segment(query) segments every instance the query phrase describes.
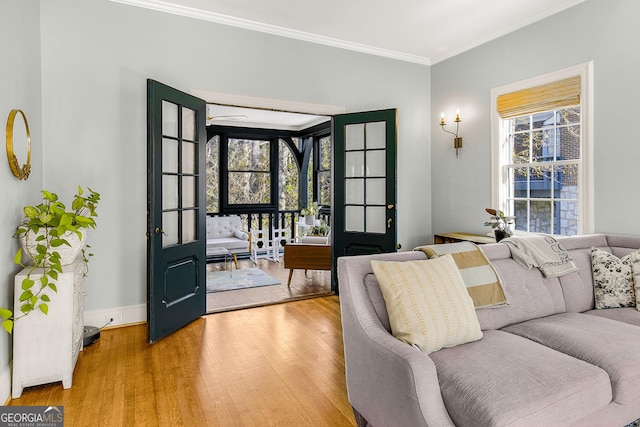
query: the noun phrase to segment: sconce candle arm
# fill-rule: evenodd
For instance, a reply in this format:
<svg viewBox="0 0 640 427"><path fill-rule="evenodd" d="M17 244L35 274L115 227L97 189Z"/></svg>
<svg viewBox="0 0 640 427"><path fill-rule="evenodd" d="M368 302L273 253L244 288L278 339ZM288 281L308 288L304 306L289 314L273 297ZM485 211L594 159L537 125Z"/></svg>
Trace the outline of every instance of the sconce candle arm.
<svg viewBox="0 0 640 427"><path fill-rule="evenodd" d="M454 121L456 124L456 128L455 132L450 131L445 129L446 123L444 119L444 114L441 119L440 125L443 131L450 134L454 136L454 147L457 159L459 150L462 146L462 137L458 137L459 127L459 123L462 121L457 113Z"/></svg>

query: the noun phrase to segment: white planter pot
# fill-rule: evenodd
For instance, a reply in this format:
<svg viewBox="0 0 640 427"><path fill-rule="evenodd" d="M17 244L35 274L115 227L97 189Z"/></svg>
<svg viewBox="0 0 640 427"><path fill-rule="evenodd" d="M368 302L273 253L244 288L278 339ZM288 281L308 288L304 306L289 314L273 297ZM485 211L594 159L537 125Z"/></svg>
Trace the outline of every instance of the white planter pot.
<svg viewBox="0 0 640 427"><path fill-rule="evenodd" d="M305 218L305 224L308 225L315 225L316 216L314 215L306 215Z"/></svg>
<svg viewBox="0 0 640 427"><path fill-rule="evenodd" d="M70 232L65 233L62 237L69 242L70 246L64 244L52 250L59 252L61 265L68 265L74 262L77 257L85 246L86 240L86 234L87 230L82 230L82 239L79 239L76 233ZM20 236L20 241L23 251L22 263L26 265L33 265L33 255L37 253L36 248L37 245L36 238L41 235L45 235L45 229L41 228L37 233L30 231Z"/></svg>

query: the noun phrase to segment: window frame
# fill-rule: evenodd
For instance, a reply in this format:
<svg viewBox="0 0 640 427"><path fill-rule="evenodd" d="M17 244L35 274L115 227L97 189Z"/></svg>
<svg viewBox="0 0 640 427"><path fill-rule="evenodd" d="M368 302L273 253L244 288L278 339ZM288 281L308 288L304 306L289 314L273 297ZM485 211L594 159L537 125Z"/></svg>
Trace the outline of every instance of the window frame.
<svg viewBox="0 0 640 427"><path fill-rule="evenodd" d="M214 214L231 214L243 212L250 210L261 213L279 213L279 196L277 190L279 183L279 177L278 168L280 140L284 141L292 151L300 167L303 162L303 153L292 143L291 138L312 138L312 144L316 144L317 139L323 135L331 135L331 120L299 131L293 131L274 129L211 125L207 125L207 141L217 135L219 139L219 186L220 190L219 199L219 211ZM228 139L240 139L270 141L270 161L271 187L271 202L267 204L229 204L228 197ZM316 163L314 163L314 189L309 189L316 198Z"/></svg>
<svg viewBox="0 0 640 427"><path fill-rule="evenodd" d="M580 76L580 102L582 129L581 154L579 163L578 194L579 217L578 224L578 235L594 233L594 205L593 201L594 185L593 124L593 62L588 62L543 75L491 89L491 207L510 213L508 207L509 183L505 165L512 163L508 134L505 130L504 122L497 111L497 99L501 95L545 84L575 76Z"/></svg>

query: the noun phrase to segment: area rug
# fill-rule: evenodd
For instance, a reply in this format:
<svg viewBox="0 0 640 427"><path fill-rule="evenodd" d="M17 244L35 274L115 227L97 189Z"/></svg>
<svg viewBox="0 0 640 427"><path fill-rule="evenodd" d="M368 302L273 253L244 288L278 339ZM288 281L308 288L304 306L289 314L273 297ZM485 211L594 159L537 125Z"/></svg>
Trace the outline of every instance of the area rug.
<svg viewBox="0 0 640 427"><path fill-rule="evenodd" d="M259 268L243 268L241 269L234 269L230 275L230 271L217 271L207 272L207 293L218 292L274 285L280 284L280 281L269 275Z"/></svg>

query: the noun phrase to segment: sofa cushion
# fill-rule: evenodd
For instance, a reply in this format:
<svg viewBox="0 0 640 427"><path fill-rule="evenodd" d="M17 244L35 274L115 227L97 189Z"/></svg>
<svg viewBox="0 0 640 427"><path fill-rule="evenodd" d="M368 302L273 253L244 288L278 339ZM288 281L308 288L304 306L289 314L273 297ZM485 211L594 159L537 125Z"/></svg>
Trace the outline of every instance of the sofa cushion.
<svg viewBox="0 0 640 427"><path fill-rule="evenodd" d="M626 307L624 308L620 308L601 310L591 310L584 313L587 314L598 316L638 326L640 326L640 312L634 307Z"/></svg>
<svg viewBox="0 0 640 427"><path fill-rule="evenodd" d="M225 248L231 252L238 251L248 251L248 241L239 239L234 237L228 237L230 238L225 238L207 239L206 246L208 247L206 248L219 247Z"/></svg>
<svg viewBox="0 0 640 427"><path fill-rule="evenodd" d="M509 248L505 244L498 243L479 246L487 255L501 279L509 305L501 307L477 309L477 315L482 329L499 329L508 325L536 318L566 311L562 289L560 285L560 278L544 278L541 272L537 269L528 270L522 267L512 259Z"/></svg>
<svg viewBox="0 0 640 427"><path fill-rule="evenodd" d="M543 318L536 319L504 328L504 331L516 334L597 366L607 372L611 381L614 401L620 404L627 404L640 398L640 389L637 385L640 380L640 327L597 316L580 313L563 313Z"/></svg>
<svg viewBox="0 0 640 427"><path fill-rule="evenodd" d="M443 347L450 347L482 338L482 334L471 299L467 292L461 275L453 259L449 254L435 259L403 262L371 260L371 266L380 286L389 317L392 333L397 338L412 345L416 345L420 350L428 354Z"/></svg>
<svg viewBox="0 0 640 427"><path fill-rule="evenodd" d="M459 242L457 243L420 246L413 250L420 250L426 254L429 258L434 258L448 254L451 254L458 267L463 278L467 289L473 301L476 308L501 306L508 303L501 283L494 269L484 253L473 242Z"/></svg>
<svg viewBox="0 0 640 427"><path fill-rule="evenodd" d="M231 215L229 216L207 216L206 223L206 233L207 239L228 238L235 237L235 230L242 230L241 218L236 215Z"/></svg>
<svg viewBox="0 0 640 427"><path fill-rule="evenodd" d="M452 348L443 349L430 355L436 366L442 394L447 410L455 424L461 426L566 426L607 405L611 399L611 386L607 374L600 368L520 337L500 331L486 331L482 340Z"/></svg>
<svg viewBox="0 0 640 427"><path fill-rule="evenodd" d="M636 300L632 270L632 258L635 252L633 252L623 258L619 258L609 252L594 247L591 252L593 278L594 282L595 308L600 309L625 307L636 306Z"/></svg>

